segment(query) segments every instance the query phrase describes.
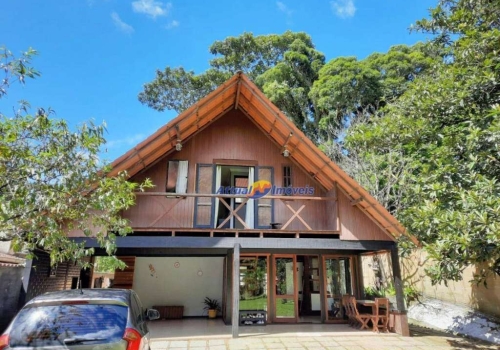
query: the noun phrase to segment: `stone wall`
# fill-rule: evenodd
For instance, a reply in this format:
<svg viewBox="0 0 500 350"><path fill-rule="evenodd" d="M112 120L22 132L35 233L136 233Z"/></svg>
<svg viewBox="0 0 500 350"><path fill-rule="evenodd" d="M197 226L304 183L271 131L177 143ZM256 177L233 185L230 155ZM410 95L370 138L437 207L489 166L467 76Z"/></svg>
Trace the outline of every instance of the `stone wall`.
<svg viewBox="0 0 500 350"><path fill-rule="evenodd" d="M432 285L431 281L425 274L424 267L429 263L425 252L418 250L410 259L402 259L402 272L407 280L411 280L413 285L421 292L424 297L440 300L472 308L485 314L500 317L500 276L496 275L492 275L486 280L487 286L481 285L476 285L470 282L473 278L475 273L477 273L481 270L482 266L470 266L465 269L461 281L451 281L446 284Z"/></svg>
<svg viewBox="0 0 500 350"><path fill-rule="evenodd" d="M469 282L473 279L475 273L479 272L482 266L470 266L464 270L462 281L451 281L446 284L432 285L430 279L425 274L425 267L428 263L426 254L423 250L418 250L409 258L401 259L402 276L406 285L412 285L425 298L435 299L470 308L492 316L500 317L500 276L496 275L490 276L487 280L487 286L474 284ZM362 256L361 261L364 287L376 287L379 282L385 287L392 281L392 274L390 253L379 253ZM373 268L378 264L378 269Z"/></svg>

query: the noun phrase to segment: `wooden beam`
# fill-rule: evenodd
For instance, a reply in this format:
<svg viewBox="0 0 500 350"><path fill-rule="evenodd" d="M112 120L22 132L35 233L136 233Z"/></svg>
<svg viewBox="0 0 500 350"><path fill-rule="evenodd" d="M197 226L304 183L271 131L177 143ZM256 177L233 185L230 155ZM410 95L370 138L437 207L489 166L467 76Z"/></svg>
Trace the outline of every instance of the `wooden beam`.
<svg viewBox="0 0 500 350"><path fill-rule="evenodd" d="M285 203L285 205L293 214L291 218L284 224L282 228L283 230L296 218L298 218L304 225L308 230L312 230L310 226L306 223L300 215L299 215L301 211L305 208L305 204L303 205L296 211L287 203Z"/></svg>
<svg viewBox="0 0 500 350"><path fill-rule="evenodd" d="M235 243L239 243L243 249L288 249L292 250L297 249L311 249L319 251L339 250L368 251L386 250L391 248L395 243L391 241L343 241L339 239L332 239L304 238L296 239L293 235L289 238L265 238L261 239L257 238L239 237L192 237L178 236L174 237L166 236L135 236L120 237L116 237L116 244L118 248L149 249L153 252L157 248L163 251L170 251L173 249L189 249L203 248L209 251L233 249ZM99 242L94 238L79 237L70 239L78 243L85 242L85 248L100 248ZM278 229L275 233L280 233Z"/></svg>
<svg viewBox="0 0 500 350"><path fill-rule="evenodd" d="M225 202L227 201L218 200L230 211L229 216L216 228L218 229L222 228L230 219L232 217L236 218L242 224L245 229L249 229L249 228L239 215L237 213L238 210L243 207L243 206L248 200L248 198L245 198L238 206L237 208L233 210L230 205Z"/></svg>
<svg viewBox="0 0 500 350"><path fill-rule="evenodd" d="M237 85L237 90L234 105L234 109L238 109L239 101L241 86L241 72L238 73L239 77Z"/></svg>
<svg viewBox="0 0 500 350"><path fill-rule="evenodd" d="M355 206L364 200L364 197L360 197L354 200L351 200L350 202L352 206Z"/></svg>
<svg viewBox="0 0 500 350"><path fill-rule="evenodd" d="M232 337L236 339L239 335L239 311L240 289L240 249L241 247L239 243L235 243L233 250L233 265L232 274L233 272L232 281Z"/></svg>
<svg viewBox="0 0 500 350"><path fill-rule="evenodd" d="M135 233L146 232L158 232L159 234L163 233L176 232L186 233L193 232L198 233L203 232L210 233L208 232L223 233L254 233L261 234L259 233L272 234L288 234L286 233L294 234L298 233L305 234L316 234L333 235L341 233L339 230L306 230L308 231L294 229L294 230L269 229L265 230L259 229L218 229L208 228L176 227L132 227Z"/></svg>
<svg viewBox="0 0 500 350"><path fill-rule="evenodd" d="M258 161L256 160L235 159L213 159L212 163L218 165L240 166L258 166Z"/></svg>
<svg viewBox="0 0 500 350"><path fill-rule="evenodd" d="M391 247L391 258L393 273L395 291L396 291L397 310L402 312L405 311L404 294L404 290L403 283L401 275L401 272L399 258L397 245L396 244Z"/></svg>
<svg viewBox="0 0 500 350"><path fill-rule="evenodd" d="M135 195L140 196L154 196L177 197L199 197L222 198L248 198L247 195L212 194L186 193L179 193L157 192L135 192ZM297 196L270 195L259 198L260 199L279 199L289 201L299 200L314 201L335 201L338 199L335 197Z"/></svg>

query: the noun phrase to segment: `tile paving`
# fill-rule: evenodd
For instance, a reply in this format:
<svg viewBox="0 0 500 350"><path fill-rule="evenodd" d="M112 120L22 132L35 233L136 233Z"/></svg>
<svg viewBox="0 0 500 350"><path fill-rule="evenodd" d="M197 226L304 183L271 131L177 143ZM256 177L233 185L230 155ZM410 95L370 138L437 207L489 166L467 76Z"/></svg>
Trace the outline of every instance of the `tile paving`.
<svg viewBox="0 0 500 350"><path fill-rule="evenodd" d="M340 349L359 350L376 349L429 349L433 350L448 349L499 349L500 347L489 343L465 338L414 326L411 327L411 337L404 337L391 333L374 333L370 331L361 331L350 328L345 325L272 325L248 329L242 327L240 337L235 339L231 338L231 326L225 326L222 322L211 324L204 320L188 320L180 323L165 321L150 326L152 338L151 350L273 350L278 349L301 350L321 350Z"/></svg>

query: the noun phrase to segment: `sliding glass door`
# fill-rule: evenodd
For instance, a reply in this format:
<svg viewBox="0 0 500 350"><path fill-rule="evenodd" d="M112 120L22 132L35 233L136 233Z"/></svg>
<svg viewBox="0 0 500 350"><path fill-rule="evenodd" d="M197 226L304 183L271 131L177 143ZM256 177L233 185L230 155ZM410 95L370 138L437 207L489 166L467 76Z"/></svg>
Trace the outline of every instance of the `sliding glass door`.
<svg viewBox="0 0 500 350"><path fill-rule="evenodd" d="M297 298L296 265L296 255L273 255L273 265L275 278L273 287L274 299L274 322L296 322L297 318Z"/></svg>
<svg viewBox="0 0 500 350"><path fill-rule="evenodd" d="M327 322L342 322L346 321L344 308L342 304L342 296L347 294L352 296L353 292L353 279L352 258L348 257L332 256L323 256L324 280L325 291L324 296Z"/></svg>

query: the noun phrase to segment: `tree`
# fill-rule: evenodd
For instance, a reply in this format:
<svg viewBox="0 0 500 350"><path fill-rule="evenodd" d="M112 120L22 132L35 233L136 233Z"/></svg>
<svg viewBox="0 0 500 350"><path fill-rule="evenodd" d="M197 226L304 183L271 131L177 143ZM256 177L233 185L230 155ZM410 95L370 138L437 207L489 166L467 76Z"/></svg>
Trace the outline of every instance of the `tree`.
<svg viewBox="0 0 500 350"><path fill-rule="evenodd" d="M401 150L401 157L411 165L411 185L404 188L402 209L396 214L402 223L419 238L434 264L426 271L434 283L461 279L463 269L472 264L487 265L476 275L475 282L484 282L486 277L493 272L500 273L500 164L500 60L498 50L500 39L500 3L491 1L443 0L431 12L431 18L417 22L415 29L435 34L435 39L427 45L432 49L445 53L445 59L432 67L427 74L415 79L398 99L389 104L381 116L359 124L350 130L346 138L347 149L367 157L376 155L382 167L393 149Z"/></svg>
<svg viewBox="0 0 500 350"><path fill-rule="evenodd" d="M94 272L105 273L114 273L116 269L115 258L116 257L110 256L99 256L95 258L94 265Z"/></svg>
<svg viewBox="0 0 500 350"><path fill-rule="evenodd" d="M308 96L309 90L317 76L318 71L324 63L324 56L314 48L311 38L306 33L295 33L288 31L281 35L267 35L255 36L250 33L245 33L238 37L229 37L222 41L215 41L210 48L210 53L216 56L209 63L210 67L206 72L199 74L179 68L166 67L163 71L157 70L155 79L151 82L144 85L144 91L139 94L139 101L157 110L171 109L181 112L212 91L236 72L241 71L248 75L281 110L302 129L306 130L313 117L312 104Z"/></svg>
<svg viewBox="0 0 500 350"><path fill-rule="evenodd" d="M439 57L439 53L427 48L423 44L419 43L413 46L399 45L391 47L387 53L375 53L362 60L352 57L341 57L333 59L322 67L315 82L309 94L314 104L316 112L316 118L323 133L327 135L327 140L335 139L344 132L347 127L360 117L369 117L377 113L383 106L399 97L416 77L425 73Z"/></svg>
<svg viewBox="0 0 500 350"><path fill-rule="evenodd" d="M30 66L32 58L37 54L36 50L29 48L26 52L22 53L21 57L16 59L12 53L6 47L0 47L0 70L4 72L4 77L0 84L0 98L7 94L7 90L12 83L17 82L24 84L26 78L34 78L40 75L34 68Z"/></svg>
<svg viewBox="0 0 500 350"><path fill-rule="evenodd" d="M170 109L180 112L186 109L221 84L238 71L242 71L252 79L269 99L312 139L319 143L327 139L336 139L348 124L350 119L366 112L374 113L382 102L399 96L414 77L425 72L435 58L420 44L410 47L402 45L393 47L387 54L375 54L363 60L350 57L343 57L332 60L325 65L325 56L316 49L310 37L306 34L287 31L281 35L267 35L255 36L249 32L237 37L230 37L211 45L209 52L217 57L209 61L210 68L206 72L199 74L179 68L166 67L163 71L157 70L155 80L144 85L144 90L139 95L139 101L159 111Z"/></svg>
<svg viewBox="0 0 500 350"><path fill-rule="evenodd" d="M115 177L108 177L109 165L103 164L98 156L101 147L104 143L104 125L84 124L75 131L70 130L65 121L50 118L51 110L38 109L36 113L30 115L28 103L23 102L19 111L10 118L0 112L0 240L11 241L15 251L25 250L32 254L37 248L49 252L52 264L69 260L79 261L93 253L93 249L86 249L83 244L78 244L68 238L68 231L82 231L86 237L95 234L100 245L110 255L116 250L115 239L117 235L125 235L132 230L127 221L121 218L120 212L134 204L134 192L152 184L148 181L142 184L129 183L125 172ZM32 49L16 60L9 51L3 50L2 65L8 79L2 86L5 95L9 83L14 79L24 83L26 77L35 77L39 73L27 66L35 53ZM124 266L119 261L115 259L116 266Z"/></svg>

